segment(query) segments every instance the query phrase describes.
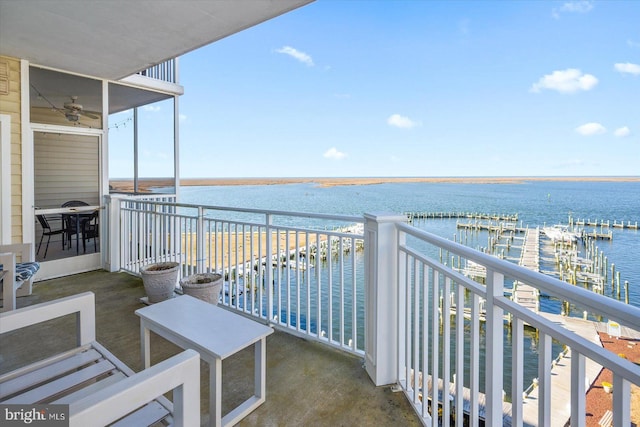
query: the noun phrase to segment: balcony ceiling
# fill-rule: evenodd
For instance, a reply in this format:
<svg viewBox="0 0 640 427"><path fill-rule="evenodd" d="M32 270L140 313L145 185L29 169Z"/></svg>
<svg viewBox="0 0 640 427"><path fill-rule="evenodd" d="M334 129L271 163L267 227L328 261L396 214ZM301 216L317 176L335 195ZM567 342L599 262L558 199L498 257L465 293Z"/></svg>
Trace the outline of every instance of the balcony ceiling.
<svg viewBox="0 0 640 427"><path fill-rule="evenodd" d="M187 0L140 1L121 0L99 1L63 0L0 0L0 54L28 60L32 63L104 79L116 80L133 74L169 59L173 58L309 3L314 0L245 0L241 1Z"/></svg>

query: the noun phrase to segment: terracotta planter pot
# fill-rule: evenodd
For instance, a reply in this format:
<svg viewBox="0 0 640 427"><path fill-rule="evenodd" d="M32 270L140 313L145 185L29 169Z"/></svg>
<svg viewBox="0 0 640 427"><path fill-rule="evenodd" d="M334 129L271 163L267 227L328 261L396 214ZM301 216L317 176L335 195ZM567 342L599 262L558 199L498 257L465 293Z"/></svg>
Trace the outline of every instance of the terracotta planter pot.
<svg viewBox="0 0 640 427"><path fill-rule="evenodd" d="M214 305L218 304L219 297L223 282L223 278L221 274L215 273L201 273L182 278L180 281L181 286L185 295L189 295Z"/></svg>
<svg viewBox="0 0 640 427"><path fill-rule="evenodd" d="M163 301L172 297L176 286L179 270L179 264L176 262L162 262L141 267L140 272L145 290L148 297L149 303L155 303Z"/></svg>

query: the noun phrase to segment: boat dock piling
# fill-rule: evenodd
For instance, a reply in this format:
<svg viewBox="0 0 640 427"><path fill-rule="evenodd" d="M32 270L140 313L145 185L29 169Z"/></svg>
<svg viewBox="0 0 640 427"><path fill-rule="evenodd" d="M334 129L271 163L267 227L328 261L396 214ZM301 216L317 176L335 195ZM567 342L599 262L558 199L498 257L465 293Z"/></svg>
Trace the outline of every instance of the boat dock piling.
<svg viewBox="0 0 640 427"><path fill-rule="evenodd" d="M603 220L598 221L596 220L592 221L589 219L575 219L569 214L569 226L583 226L596 227L607 228L612 227L616 228L639 229L637 220L633 225L630 220L625 223L625 220L618 222L615 219L612 223L610 220L605 221Z"/></svg>
<svg viewBox="0 0 640 427"><path fill-rule="evenodd" d="M463 219L482 220L505 221L517 222L518 218L518 214L509 215L507 214L490 214L482 213L460 212L404 212L410 222L416 219Z"/></svg>

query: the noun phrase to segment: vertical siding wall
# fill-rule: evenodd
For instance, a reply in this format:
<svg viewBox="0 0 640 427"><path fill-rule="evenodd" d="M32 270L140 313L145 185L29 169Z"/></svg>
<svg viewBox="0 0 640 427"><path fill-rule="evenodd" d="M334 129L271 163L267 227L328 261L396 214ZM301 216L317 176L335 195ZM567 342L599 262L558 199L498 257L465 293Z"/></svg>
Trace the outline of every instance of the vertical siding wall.
<svg viewBox="0 0 640 427"><path fill-rule="evenodd" d="M70 200L80 200L92 205L99 205L99 150L98 137L90 136L36 132L34 138L35 203L37 207L46 208L59 207L63 203Z"/></svg>
<svg viewBox="0 0 640 427"><path fill-rule="evenodd" d="M20 84L20 61L16 59L2 56L0 56L0 62L7 63L8 73L8 94L0 93L0 112L11 116L11 221L12 227L11 238L12 242L22 242L22 160L21 111L20 95L21 91Z"/></svg>

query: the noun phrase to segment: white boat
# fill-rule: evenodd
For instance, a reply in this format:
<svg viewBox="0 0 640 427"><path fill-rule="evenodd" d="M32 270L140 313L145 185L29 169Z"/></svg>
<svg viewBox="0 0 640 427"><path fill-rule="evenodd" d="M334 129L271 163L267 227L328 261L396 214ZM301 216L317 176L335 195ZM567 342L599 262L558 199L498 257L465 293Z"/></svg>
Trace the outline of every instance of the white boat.
<svg viewBox="0 0 640 427"><path fill-rule="evenodd" d="M578 241L578 234L569 230L567 226L561 225L556 225L552 226L542 227L542 232L549 238L553 241L574 242Z"/></svg>

